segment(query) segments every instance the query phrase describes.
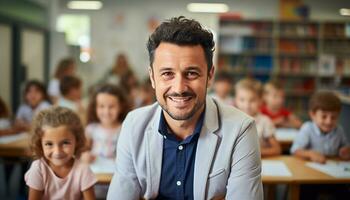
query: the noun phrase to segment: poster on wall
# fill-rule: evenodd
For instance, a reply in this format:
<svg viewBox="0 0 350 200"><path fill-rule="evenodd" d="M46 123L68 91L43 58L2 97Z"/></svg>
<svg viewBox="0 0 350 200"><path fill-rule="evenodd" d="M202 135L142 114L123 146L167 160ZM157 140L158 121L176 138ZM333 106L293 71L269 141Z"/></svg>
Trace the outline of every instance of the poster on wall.
<svg viewBox="0 0 350 200"><path fill-rule="evenodd" d="M302 0L280 0L280 19L287 20L305 20L309 18L309 7L304 4Z"/></svg>

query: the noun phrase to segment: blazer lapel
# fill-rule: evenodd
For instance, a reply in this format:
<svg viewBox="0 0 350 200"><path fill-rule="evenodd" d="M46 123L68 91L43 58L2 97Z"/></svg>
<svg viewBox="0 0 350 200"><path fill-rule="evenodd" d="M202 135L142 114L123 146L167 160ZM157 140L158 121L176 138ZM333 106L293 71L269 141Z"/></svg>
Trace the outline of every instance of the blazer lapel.
<svg viewBox="0 0 350 200"><path fill-rule="evenodd" d="M219 122L218 111L217 107L215 103L211 98L207 97L206 102L206 110L204 122L200 136L198 141L195 160L194 175L194 199L205 199L206 190L206 186L207 180L211 166L215 153L217 145L218 137L214 132L219 129Z"/></svg>
<svg viewBox="0 0 350 200"><path fill-rule="evenodd" d="M146 161L149 167L147 169L147 181L150 187L151 194L152 198L156 198L157 193L158 195L161 172L162 165L163 145L163 138L160 133L159 135L158 129L159 123L160 118L161 108L159 105L156 111L152 121L151 120L151 125L146 131L147 150L148 152L146 153L147 157L147 161Z"/></svg>

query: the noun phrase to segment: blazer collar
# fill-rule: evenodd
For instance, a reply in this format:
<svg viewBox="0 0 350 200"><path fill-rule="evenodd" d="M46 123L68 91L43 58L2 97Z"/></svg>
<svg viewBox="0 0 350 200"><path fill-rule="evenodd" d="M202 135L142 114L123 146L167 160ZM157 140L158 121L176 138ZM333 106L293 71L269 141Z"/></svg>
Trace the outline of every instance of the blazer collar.
<svg viewBox="0 0 350 200"><path fill-rule="evenodd" d="M213 160L217 147L218 137L215 133L219 128L219 114L217 106L215 101L211 98L207 96L206 103L206 110L204 122L200 136L198 141L195 160L194 179L194 184L193 188L194 194L194 199L205 199L207 179L208 179L209 172L211 168Z"/></svg>

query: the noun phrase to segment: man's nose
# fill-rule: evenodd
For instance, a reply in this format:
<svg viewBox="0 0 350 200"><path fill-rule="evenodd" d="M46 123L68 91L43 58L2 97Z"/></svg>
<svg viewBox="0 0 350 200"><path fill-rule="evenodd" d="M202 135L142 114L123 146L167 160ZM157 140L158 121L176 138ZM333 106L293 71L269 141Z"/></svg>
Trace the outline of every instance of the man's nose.
<svg viewBox="0 0 350 200"><path fill-rule="evenodd" d="M175 78L173 85L173 88L174 92L181 94L182 92L186 91L186 86L187 88L186 83L187 85L186 80L182 75L177 75Z"/></svg>

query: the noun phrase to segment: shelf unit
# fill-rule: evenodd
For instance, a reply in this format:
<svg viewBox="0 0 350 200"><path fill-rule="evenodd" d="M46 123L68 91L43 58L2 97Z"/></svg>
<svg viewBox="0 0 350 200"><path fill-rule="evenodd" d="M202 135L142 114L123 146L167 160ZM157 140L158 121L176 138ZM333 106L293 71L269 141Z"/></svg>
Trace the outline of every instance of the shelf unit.
<svg viewBox="0 0 350 200"><path fill-rule="evenodd" d="M256 78L264 82L270 79L278 79L284 87L286 92L286 96L287 106L303 119L307 119L307 106L310 95L317 89L335 89L350 95L350 22L295 21L253 20L239 20L222 17L220 19L219 40L218 45L219 53L218 66L219 70L223 69L231 73L235 81L247 76Z"/></svg>

